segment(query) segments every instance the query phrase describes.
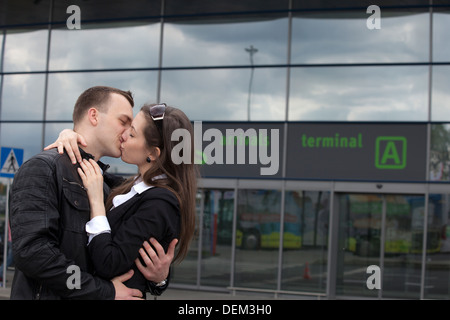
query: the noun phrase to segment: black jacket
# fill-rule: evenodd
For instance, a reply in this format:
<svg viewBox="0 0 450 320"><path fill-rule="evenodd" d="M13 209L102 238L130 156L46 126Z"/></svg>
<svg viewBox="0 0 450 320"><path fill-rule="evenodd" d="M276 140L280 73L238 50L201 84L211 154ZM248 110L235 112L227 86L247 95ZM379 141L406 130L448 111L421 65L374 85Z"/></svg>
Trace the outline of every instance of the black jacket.
<svg viewBox="0 0 450 320"><path fill-rule="evenodd" d="M85 224L90 220L90 211L88 197L77 171L78 165L73 165L66 154L60 155L55 148L41 153L31 158L22 165L15 176L11 192L11 213L10 220L13 252L16 269L11 291L11 299L114 299L115 291L112 282L96 275L87 247L88 238L85 229ZM110 190L108 184L116 183L122 180L104 173L104 195L108 195ZM80 289L75 288L67 283L72 281L74 276L72 266L80 267ZM82 151L83 158L92 158L92 156ZM99 161L99 164L105 172L107 167ZM161 290L166 288L156 288L157 293Z"/></svg>
<svg viewBox="0 0 450 320"><path fill-rule="evenodd" d="M87 237L84 224L90 219L90 211L88 197L77 171L78 165L73 165L66 154L60 155L55 148L49 151L44 151L25 162L16 173L11 190L11 215L10 219L13 254L16 268L11 291L11 299L114 299L115 291L111 282L92 275L94 270L87 251ZM72 274L69 267L74 265L80 268L80 289L72 288L66 284ZM88 158L87 154L83 152L83 157ZM109 188L104 191L109 192Z"/></svg>
<svg viewBox="0 0 450 320"><path fill-rule="evenodd" d="M154 187L136 195L124 203L108 212L107 216L111 229L111 233L103 233L94 237L88 246L95 269L98 275L108 279L127 272L131 267L135 271L133 277L125 283L128 287L139 289L143 292L147 290L147 281L138 270L134 262L136 258L140 257L138 251L144 241L154 237L166 251L171 241L175 238L179 238L180 228L180 212L178 200L172 192L164 188Z"/></svg>

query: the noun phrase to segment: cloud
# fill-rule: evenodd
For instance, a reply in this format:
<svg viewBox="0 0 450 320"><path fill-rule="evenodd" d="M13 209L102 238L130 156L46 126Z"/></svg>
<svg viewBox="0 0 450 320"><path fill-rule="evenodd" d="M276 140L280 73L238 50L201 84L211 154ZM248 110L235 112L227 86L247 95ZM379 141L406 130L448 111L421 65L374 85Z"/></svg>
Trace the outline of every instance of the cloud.
<svg viewBox="0 0 450 320"><path fill-rule="evenodd" d="M50 70L93 69L128 68L137 68L154 67L158 67L159 43L160 28L159 24L148 24L148 25L128 27L86 29L83 25L81 30L56 29L52 31Z"/></svg>

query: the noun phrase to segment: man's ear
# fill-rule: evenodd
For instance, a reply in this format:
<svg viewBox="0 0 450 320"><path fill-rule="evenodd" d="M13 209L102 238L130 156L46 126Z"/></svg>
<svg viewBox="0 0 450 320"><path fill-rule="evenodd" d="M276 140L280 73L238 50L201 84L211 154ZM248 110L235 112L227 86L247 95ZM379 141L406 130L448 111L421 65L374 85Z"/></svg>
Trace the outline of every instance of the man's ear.
<svg viewBox="0 0 450 320"><path fill-rule="evenodd" d="M88 117L89 121L93 126L97 126L98 122L98 118L99 112L96 108L92 107L88 110Z"/></svg>

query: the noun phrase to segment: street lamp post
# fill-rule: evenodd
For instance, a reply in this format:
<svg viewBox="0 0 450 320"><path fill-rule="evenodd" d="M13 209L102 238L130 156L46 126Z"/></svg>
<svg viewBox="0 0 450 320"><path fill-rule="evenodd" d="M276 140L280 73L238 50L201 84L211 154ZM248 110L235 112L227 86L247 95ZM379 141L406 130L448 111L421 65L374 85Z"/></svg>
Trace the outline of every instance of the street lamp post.
<svg viewBox="0 0 450 320"><path fill-rule="evenodd" d="M245 48L245 52L246 50L248 52L250 57L251 71L250 79L249 83L248 96L248 104L247 109L248 121L250 121L250 111L251 97L251 93L253 78L254 69L253 60L253 56L258 50L251 45L249 48Z"/></svg>

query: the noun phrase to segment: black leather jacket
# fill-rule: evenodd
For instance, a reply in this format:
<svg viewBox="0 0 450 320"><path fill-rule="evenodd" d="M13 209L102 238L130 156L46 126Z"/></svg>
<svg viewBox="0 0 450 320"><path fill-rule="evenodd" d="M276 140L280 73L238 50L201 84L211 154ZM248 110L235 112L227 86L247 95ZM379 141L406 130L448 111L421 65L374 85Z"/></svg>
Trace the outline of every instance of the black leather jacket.
<svg viewBox="0 0 450 320"><path fill-rule="evenodd" d="M23 164L15 176L11 191L11 211L10 220L13 252L16 269L11 291L11 299L114 299L115 291L112 282L96 276L87 248L87 236L84 225L90 220L89 200L77 171L78 165L73 165L66 154L60 155L55 148L34 156ZM111 184L121 180L115 180L112 175L104 174L104 191L105 196L110 192L107 183ZM76 275L71 266L79 267L80 272ZM82 151L83 158L92 158L92 156ZM99 165L105 172L107 167L99 161ZM79 280L79 289L75 286Z"/></svg>

